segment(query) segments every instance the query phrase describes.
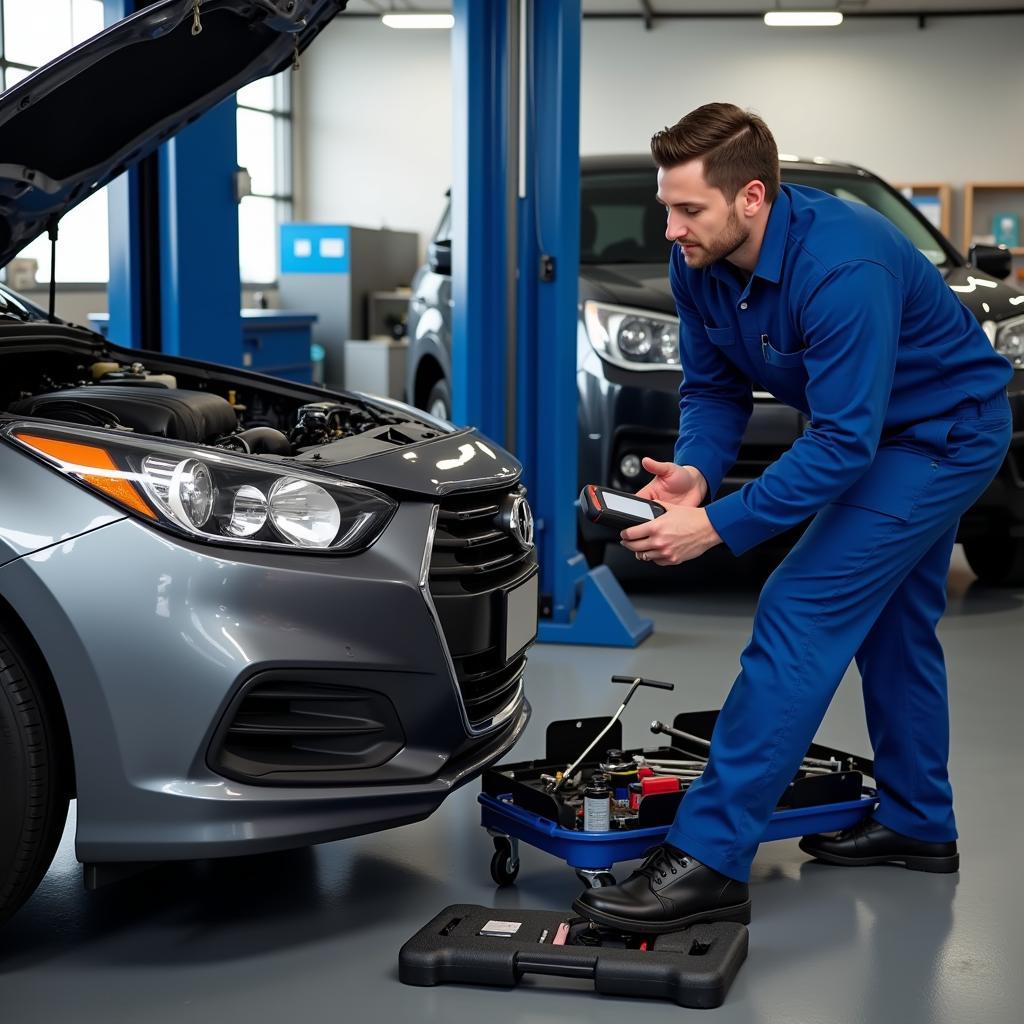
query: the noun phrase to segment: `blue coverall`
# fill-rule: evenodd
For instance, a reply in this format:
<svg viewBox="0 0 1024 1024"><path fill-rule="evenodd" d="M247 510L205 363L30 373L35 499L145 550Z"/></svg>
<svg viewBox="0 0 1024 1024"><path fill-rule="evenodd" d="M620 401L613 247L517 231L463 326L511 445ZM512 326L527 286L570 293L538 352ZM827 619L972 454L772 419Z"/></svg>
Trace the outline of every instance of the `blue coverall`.
<svg viewBox="0 0 1024 1024"><path fill-rule="evenodd" d="M806 431L760 478L705 506L711 522L733 554L739 554L814 515L812 523L763 588L740 672L715 725L709 766L684 797L667 841L727 876L744 881L772 811L795 772L851 660L860 670L879 795L876 820L898 833L937 843L957 838L947 768L949 736L945 666L935 627L945 608L945 583L959 518L983 492L1000 466L1010 441L1011 421L1005 387L1013 371L933 265L887 219L870 209L810 188L785 184L772 204L757 266L745 286L725 261L690 270L674 246L669 277L679 313L682 366L680 430L673 461L700 469L713 496L734 461L752 409L752 383L810 417Z"/></svg>

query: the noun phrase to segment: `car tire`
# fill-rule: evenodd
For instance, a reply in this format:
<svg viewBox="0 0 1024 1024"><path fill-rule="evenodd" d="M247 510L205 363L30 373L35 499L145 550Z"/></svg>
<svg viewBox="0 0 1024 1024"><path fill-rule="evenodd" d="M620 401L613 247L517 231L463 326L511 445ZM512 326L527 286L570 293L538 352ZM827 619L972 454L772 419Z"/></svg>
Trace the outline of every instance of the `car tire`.
<svg viewBox="0 0 1024 1024"><path fill-rule="evenodd" d="M968 564L982 583L991 586L1024 586L1024 538L1003 536L995 538L988 538L964 542L964 551Z"/></svg>
<svg viewBox="0 0 1024 1024"><path fill-rule="evenodd" d="M442 378L435 383L429 392L426 405L426 411L438 418L445 420L451 420L451 399L447 382Z"/></svg>
<svg viewBox="0 0 1024 1024"><path fill-rule="evenodd" d="M49 867L61 838L68 813L69 796L62 771L63 747L61 720L54 714L32 663L11 635L0 626L0 804L0 925L33 894Z"/></svg>

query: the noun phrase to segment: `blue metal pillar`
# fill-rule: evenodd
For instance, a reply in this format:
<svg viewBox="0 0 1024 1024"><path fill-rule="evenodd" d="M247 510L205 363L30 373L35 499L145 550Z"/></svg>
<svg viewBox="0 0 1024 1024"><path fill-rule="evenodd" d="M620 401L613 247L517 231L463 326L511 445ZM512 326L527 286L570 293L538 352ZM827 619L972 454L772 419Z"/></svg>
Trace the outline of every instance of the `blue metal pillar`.
<svg viewBox="0 0 1024 1024"><path fill-rule="evenodd" d="M512 175L508 110L510 82L509 0L454 0L455 25L452 33L453 157L451 217L452 257L452 412L455 423L471 423L498 442L512 444L506 436L508 327L511 315L508 284L514 265L514 227L509 228L508 205Z"/></svg>
<svg viewBox="0 0 1024 1024"><path fill-rule="evenodd" d="M234 174L237 169L236 102L232 95L166 143L160 150L161 315L163 351L230 365L240 365L242 345L241 337L238 205L235 196Z"/></svg>
<svg viewBox="0 0 1024 1024"><path fill-rule="evenodd" d="M541 523L542 592L551 595L550 615L540 623L540 641L634 647L653 631L653 622L638 615L612 572L605 565L589 571L576 548L578 443L576 369L578 306L580 175L579 162L579 127L581 0L532 0L527 10L526 171L522 202L519 271L521 302L531 313L521 320L519 337L523 370L517 393L521 410L520 451L529 453L527 480Z"/></svg>
<svg viewBox="0 0 1024 1024"><path fill-rule="evenodd" d="M140 222L137 213L139 206L139 169L133 168L115 179L108 187L109 278L108 287L109 337L113 343L126 347L139 346L142 336L142 266ZM104 0L104 25L109 26L135 12L136 0Z"/></svg>
<svg viewBox="0 0 1024 1024"><path fill-rule="evenodd" d="M575 359L578 303L580 0L454 0L455 28L452 41L454 160L452 183L453 338L452 395L455 421L472 423L516 452L522 464L536 519L544 610L539 639L548 642L635 646L651 633L653 623L638 616L613 574L604 566L589 572L576 548L577 402Z"/></svg>
<svg viewBox="0 0 1024 1024"><path fill-rule="evenodd" d="M109 185L110 278L108 288L109 336L117 345L159 347L168 353L239 366L241 358L241 342L238 206L234 191L234 175L237 168L236 105L233 97L221 103L160 148L152 175L159 178L151 222L142 208L143 168L131 169ZM146 6L146 0L104 0L105 24L111 24ZM150 330L160 338L147 338L147 321L152 321ZM160 294L147 297L142 293L148 287ZM153 228L148 234L142 229L145 223ZM159 248L155 255L147 247Z"/></svg>

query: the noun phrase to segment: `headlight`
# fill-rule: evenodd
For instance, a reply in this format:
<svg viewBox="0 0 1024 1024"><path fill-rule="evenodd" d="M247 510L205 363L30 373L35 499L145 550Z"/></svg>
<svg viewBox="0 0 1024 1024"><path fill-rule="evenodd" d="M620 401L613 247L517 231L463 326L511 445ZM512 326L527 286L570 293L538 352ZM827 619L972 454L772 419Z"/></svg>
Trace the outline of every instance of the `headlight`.
<svg viewBox="0 0 1024 1024"><path fill-rule="evenodd" d="M258 459L225 451L210 451L150 438L111 438L100 432L18 423L4 429L3 436L66 475L144 521L194 539L236 546L352 554L366 549L381 533L398 507L392 499L370 488L295 467L280 465L268 466Z"/></svg>
<svg viewBox="0 0 1024 1024"><path fill-rule="evenodd" d="M679 355L678 318L642 310L604 304L588 300L584 305L584 322L590 343L600 356L617 365L634 370L681 369Z"/></svg>
<svg viewBox="0 0 1024 1024"><path fill-rule="evenodd" d="M1005 356L1016 369L1024 369L1024 315L998 322L987 321L993 328L991 335L995 351Z"/></svg>

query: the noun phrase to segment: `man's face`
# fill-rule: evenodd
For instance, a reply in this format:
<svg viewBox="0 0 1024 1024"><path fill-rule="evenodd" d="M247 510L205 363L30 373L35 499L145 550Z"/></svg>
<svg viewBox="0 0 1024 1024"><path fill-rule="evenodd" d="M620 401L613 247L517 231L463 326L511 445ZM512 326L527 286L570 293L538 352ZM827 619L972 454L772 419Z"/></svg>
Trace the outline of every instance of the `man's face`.
<svg viewBox="0 0 1024 1024"><path fill-rule="evenodd" d="M738 215L742 192L730 203L720 190L709 185L704 178L702 161L695 160L669 169L659 168L657 200L667 208L666 238L681 248L687 266L697 269L705 267L720 259L726 258L750 238L750 229Z"/></svg>

